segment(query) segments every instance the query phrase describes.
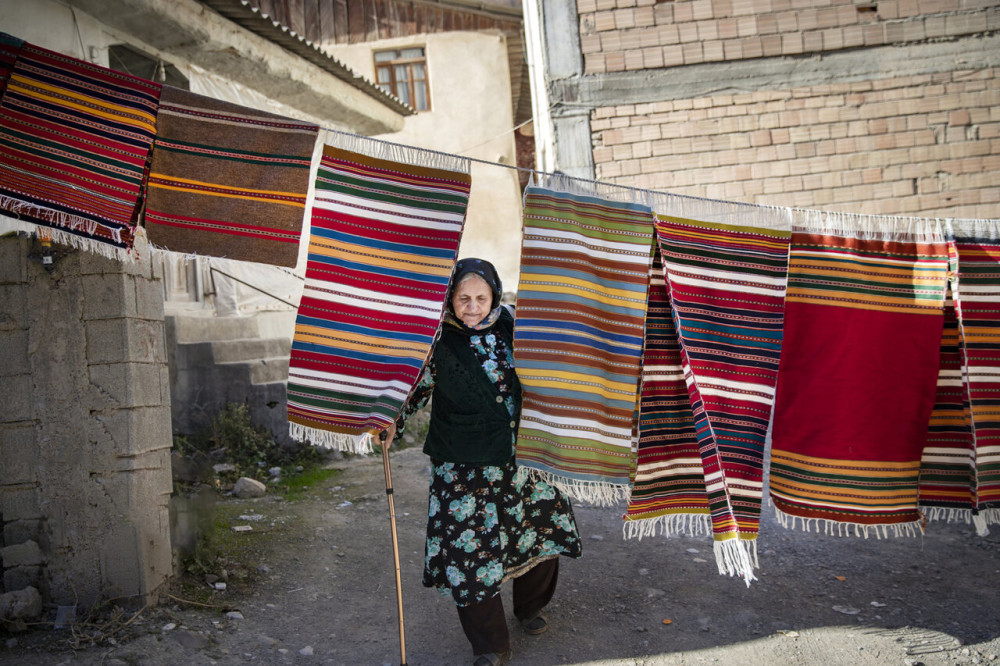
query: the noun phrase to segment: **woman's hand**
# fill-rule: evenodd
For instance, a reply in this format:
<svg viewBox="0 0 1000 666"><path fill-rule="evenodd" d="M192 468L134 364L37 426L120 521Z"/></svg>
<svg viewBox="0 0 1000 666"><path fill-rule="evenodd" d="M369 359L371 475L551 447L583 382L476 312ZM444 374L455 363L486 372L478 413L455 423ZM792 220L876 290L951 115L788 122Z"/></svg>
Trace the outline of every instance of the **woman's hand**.
<svg viewBox="0 0 1000 666"><path fill-rule="evenodd" d="M391 446L395 438L397 429L394 421L383 431L384 437L380 436L380 441L387 445Z"/></svg>

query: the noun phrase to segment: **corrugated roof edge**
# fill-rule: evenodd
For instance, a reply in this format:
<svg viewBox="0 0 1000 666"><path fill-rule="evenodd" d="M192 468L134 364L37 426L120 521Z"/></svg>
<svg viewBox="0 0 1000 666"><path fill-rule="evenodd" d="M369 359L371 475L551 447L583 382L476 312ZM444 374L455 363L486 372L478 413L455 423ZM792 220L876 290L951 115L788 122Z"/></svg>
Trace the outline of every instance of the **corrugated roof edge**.
<svg viewBox="0 0 1000 666"><path fill-rule="evenodd" d="M251 7L246 0L201 0L201 2L232 22L280 46L376 99L402 115L413 115L415 111L396 97L384 91L362 75L358 74L311 42L282 24L261 13L257 8Z"/></svg>

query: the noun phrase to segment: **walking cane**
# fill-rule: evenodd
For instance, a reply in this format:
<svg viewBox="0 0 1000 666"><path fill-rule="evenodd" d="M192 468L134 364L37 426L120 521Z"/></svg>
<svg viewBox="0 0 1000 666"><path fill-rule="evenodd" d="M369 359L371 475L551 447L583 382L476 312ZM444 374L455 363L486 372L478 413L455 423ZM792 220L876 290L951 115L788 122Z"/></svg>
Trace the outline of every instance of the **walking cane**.
<svg viewBox="0 0 1000 666"><path fill-rule="evenodd" d="M400 644L401 666L407 666L406 659L403 612L399 554L394 508L393 492L388 451L391 442L386 442L386 431L381 431L379 435L383 459L391 530L395 575Z"/></svg>

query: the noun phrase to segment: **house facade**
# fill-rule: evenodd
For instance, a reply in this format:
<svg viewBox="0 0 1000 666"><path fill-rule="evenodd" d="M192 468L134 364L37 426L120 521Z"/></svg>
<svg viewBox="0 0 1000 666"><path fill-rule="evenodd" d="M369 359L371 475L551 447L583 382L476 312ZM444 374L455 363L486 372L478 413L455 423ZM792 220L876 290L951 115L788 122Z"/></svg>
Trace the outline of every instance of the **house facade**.
<svg viewBox="0 0 1000 666"><path fill-rule="evenodd" d="M544 168L614 183L708 198L859 213L938 217L996 218L1000 199L1000 84L1000 3L945 0L934 2L835 0L778 3L771 0L525 0L528 53L535 53L536 140Z"/></svg>

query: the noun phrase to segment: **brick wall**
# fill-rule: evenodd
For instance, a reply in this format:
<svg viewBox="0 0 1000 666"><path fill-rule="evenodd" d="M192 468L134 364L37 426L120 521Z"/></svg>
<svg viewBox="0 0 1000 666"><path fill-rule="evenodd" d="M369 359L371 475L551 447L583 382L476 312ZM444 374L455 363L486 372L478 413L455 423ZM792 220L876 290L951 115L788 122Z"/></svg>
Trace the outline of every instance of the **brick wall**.
<svg viewBox="0 0 1000 666"><path fill-rule="evenodd" d="M1000 212L1000 69L987 69L875 80L597 108L591 116L596 177L603 181L710 198L861 213L954 217L997 217Z"/></svg>
<svg viewBox="0 0 1000 666"><path fill-rule="evenodd" d="M628 71L767 57L788 56L952 38L1000 29L1000 7L987 0L817 0L810 2L780 2L776 0L681 0L664 2L653 0L577 0L585 74Z"/></svg>

